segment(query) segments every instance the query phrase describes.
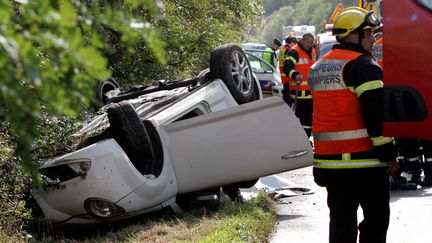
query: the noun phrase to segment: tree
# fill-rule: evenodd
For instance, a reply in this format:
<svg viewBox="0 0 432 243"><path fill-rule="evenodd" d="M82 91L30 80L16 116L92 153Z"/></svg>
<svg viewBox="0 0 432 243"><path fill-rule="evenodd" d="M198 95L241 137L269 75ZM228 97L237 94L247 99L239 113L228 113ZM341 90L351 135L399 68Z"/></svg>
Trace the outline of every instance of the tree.
<svg viewBox="0 0 432 243"><path fill-rule="evenodd" d="M257 15L262 13L262 0L256 0L252 1L244 0L232 1L228 0L220 1L204 0L200 1L186 0L162 0L163 6L159 20L155 24L160 31L161 39L166 42L167 64L163 66L154 61L147 48L141 44L135 47L136 51L128 55L119 48L115 54L116 58L109 58L115 77L122 83L141 83L159 79L174 80L182 79L200 71L208 66L209 55L212 49L223 43L238 43L244 37L246 30L255 24Z"/></svg>
<svg viewBox="0 0 432 243"><path fill-rule="evenodd" d="M30 161L30 150L35 134L35 119L39 116L42 104L51 113L76 116L83 107L88 105L92 96L93 86L96 80L103 80L111 75L107 62L102 53L111 47L104 41L108 30L118 33L122 44L127 48L133 46L140 41L144 41L148 49L159 62L165 62L164 42L160 40L158 33L152 22L158 14L158 9L154 1L135 1L131 0L119 1L83 1L63 0L55 1L35 0L31 1L21 0L17 1L0 0L0 70L0 124L9 124L11 133L17 137L17 151L27 168L35 167Z"/></svg>
<svg viewBox="0 0 432 243"><path fill-rule="evenodd" d="M322 26L323 20L327 20L330 16L338 3L342 3L346 7L353 6L357 6L358 2L357 0L330 0L326 1L320 0L281 0L277 1L271 0L264 0L264 10L265 14L261 21L261 26L253 36L248 37L248 39L264 43L270 43L273 38L276 37L282 38L282 27L290 25L315 25L316 29L320 30Z"/></svg>

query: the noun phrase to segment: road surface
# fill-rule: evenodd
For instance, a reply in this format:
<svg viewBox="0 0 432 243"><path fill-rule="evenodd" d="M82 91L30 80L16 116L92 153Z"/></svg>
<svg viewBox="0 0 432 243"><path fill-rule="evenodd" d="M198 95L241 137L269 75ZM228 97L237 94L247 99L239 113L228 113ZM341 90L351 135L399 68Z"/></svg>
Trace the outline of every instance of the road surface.
<svg viewBox="0 0 432 243"><path fill-rule="evenodd" d="M271 239L270 243L324 243L328 242L328 216L329 212L326 202L326 192L325 188L318 187L313 181L312 170L312 166L279 174L278 175L302 187L310 188L314 194L284 198L277 203L278 221L277 230ZM390 223L387 240L388 243L409 243L432 242L432 188L420 188L415 191L391 191L391 210ZM359 222L362 218L361 209L359 209Z"/></svg>

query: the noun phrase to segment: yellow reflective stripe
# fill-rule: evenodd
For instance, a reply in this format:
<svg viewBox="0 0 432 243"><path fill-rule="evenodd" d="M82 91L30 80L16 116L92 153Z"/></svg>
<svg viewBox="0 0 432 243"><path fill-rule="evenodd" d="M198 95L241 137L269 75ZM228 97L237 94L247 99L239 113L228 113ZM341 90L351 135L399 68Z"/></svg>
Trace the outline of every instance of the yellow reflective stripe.
<svg viewBox="0 0 432 243"><path fill-rule="evenodd" d="M351 153L343 153L342 156L342 160L349 161L347 160L351 160Z"/></svg>
<svg viewBox="0 0 432 243"><path fill-rule="evenodd" d="M305 86L309 85L308 84L308 81L302 81L300 84L300 85ZM290 86L297 86L297 82L293 81L291 83L290 81Z"/></svg>
<svg viewBox="0 0 432 243"><path fill-rule="evenodd" d="M371 137L371 138L373 145L374 146L378 146L383 145L388 143L393 142L393 138L389 137L379 136L377 137Z"/></svg>
<svg viewBox="0 0 432 243"><path fill-rule="evenodd" d="M311 94L307 95L306 96L306 92L305 90L301 90L301 92L299 89L297 98L300 99L312 99L312 95ZM295 98L295 94L290 93L290 97L293 98Z"/></svg>
<svg viewBox="0 0 432 243"><path fill-rule="evenodd" d="M296 72L293 68L289 73L288 76L291 78L293 78L292 75L295 71Z"/></svg>
<svg viewBox="0 0 432 243"><path fill-rule="evenodd" d="M369 136L367 130L368 129L359 129L357 130L346 131L332 132L324 132L314 133L314 140L331 141L344 140L353 139L364 138Z"/></svg>
<svg viewBox="0 0 432 243"><path fill-rule="evenodd" d="M308 58L299 58L299 64L308 64Z"/></svg>
<svg viewBox="0 0 432 243"><path fill-rule="evenodd" d="M297 62L294 57L290 56L289 55L286 59L286 61L290 61L289 60L293 62L295 64L297 64Z"/></svg>
<svg viewBox="0 0 432 243"><path fill-rule="evenodd" d="M313 159L314 168L340 169L362 168L379 167L387 167L388 165L387 163L381 162L377 159L372 159L344 160L329 160L317 159ZM346 155L349 156L351 155Z"/></svg>
<svg viewBox="0 0 432 243"><path fill-rule="evenodd" d="M383 88L383 82L380 80L374 80L365 83L359 86L355 89L355 93L357 94L357 97L360 97L361 94L366 91L381 88Z"/></svg>
<svg viewBox="0 0 432 243"><path fill-rule="evenodd" d="M348 89L353 92L355 91L354 86L347 86Z"/></svg>

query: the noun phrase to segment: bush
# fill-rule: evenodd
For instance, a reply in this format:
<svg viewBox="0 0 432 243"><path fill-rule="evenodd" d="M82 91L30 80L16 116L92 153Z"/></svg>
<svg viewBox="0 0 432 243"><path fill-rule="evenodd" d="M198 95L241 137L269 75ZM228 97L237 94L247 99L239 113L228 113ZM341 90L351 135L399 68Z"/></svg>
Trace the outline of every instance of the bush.
<svg viewBox="0 0 432 243"><path fill-rule="evenodd" d="M8 237L17 237L19 239L26 236L26 224L32 217L33 200L30 200L30 187L32 182L31 177L23 168L20 157L16 155L16 138L11 135L9 131L9 125L4 122L0 124L0 175L0 209L0 242L7 241L16 241L17 239ZM68 117L50 116L43 112L37 120L37 135L33 143L32 152L32 158L33 162L39 164L48 158L71 151L73 140L71 136L72 132L76 131L78 124L76 120Z"/></svg>
<svg viewBox="0 0 432 243"><path fill-rule="evenodd" d="M16 235L21 235L22 230L26 221L30 216L29 210L25 208L25 199L26 185L28 184L29 178L24 174L20 158L14 155L14 153L16 146L15 139L8 133L6 124L0 122L0 175L2 175L0 178L0 231L2 236L7 235L11 236Z"/></svg>

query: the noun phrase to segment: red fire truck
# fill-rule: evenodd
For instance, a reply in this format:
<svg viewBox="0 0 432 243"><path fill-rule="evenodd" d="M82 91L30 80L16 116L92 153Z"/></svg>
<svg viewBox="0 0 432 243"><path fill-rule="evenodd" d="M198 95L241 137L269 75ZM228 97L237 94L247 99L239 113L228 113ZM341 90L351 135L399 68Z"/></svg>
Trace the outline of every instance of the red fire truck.
<svg viewBox="0 0 432 243"><path fill-rule="evenodd" d="M429 48L432 41L432 0L399 0L397 1L385 1L382 5L383 29L384 37L383 54L385 62L384 76L385 92L385 118L384 131L387 136L404 137L420 137L425 139L432 140L432 67L430 63L432 60L432 52Z"/></svg>

